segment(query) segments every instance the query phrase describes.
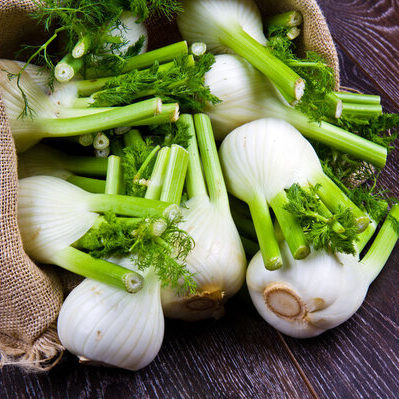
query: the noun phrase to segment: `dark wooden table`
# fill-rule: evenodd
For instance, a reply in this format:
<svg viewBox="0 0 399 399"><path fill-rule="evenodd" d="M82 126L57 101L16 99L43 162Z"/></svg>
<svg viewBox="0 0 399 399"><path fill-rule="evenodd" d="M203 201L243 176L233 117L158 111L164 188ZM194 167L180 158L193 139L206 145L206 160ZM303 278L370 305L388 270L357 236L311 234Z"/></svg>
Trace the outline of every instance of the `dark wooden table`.
<svg viewBox="0 0 399 399"><path fill-rule="evenodd" d="M11 367L4 368L0 375L0 398L7 398L184 398L346 398L399 398L399 308L396 304L399 284L399 246L396 247L385 268L370 289L365 302L355 316L343 325L317 338L304 341L284 337L266 324L241 296L228 303L226 316L221 321L209 321L193 324L167 321L164 344L156 360L147 368L135 373L116 369L81 366L73 356L67 354L55 369L46 374L30 375ZM318 0L328 22L340 56L342 84L365 92L380 94L386 111L399 112L399 0ZM390 154L388 165L380 180L381 187L390 189L399 197L399 150Z"/></svg>

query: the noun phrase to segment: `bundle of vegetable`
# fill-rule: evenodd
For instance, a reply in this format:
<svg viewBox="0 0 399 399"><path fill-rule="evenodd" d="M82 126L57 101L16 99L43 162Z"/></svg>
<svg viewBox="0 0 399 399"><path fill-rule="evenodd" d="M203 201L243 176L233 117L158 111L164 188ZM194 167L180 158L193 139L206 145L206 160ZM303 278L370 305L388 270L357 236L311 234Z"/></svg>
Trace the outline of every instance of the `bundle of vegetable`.
<svg viewBox="0 0 399 399"><path fill-rule="evenodd" d="M37 10L32 16L41 22L48 31L55 25L59 26L47 41L37 48L28 60L28 64L36 58L41 58L57 79L64 82L69 80L76 74L83 70L102 68L110 69L119 73L133 57L141 52L147 46L146 30L142 22L151 14L156 13L164 15L170 18L174 13L181 11L181 7L177 1L162 2L158 1L137 1L113 0L109 1L73 0L64 1L61 8L58 0L48 0L37 4ZM54 67L56 56L50 55L49 50L50 45L62 32L65 42L65 49L64 58Z"/></svg>
<svg viewBox="0 0 399 399"><path fill-rule="evenodd" d="M322 250L314 252L304 260L294 260L285 242L280 245L283 262L283 267L277 271L270 272L264 267L260 252L251 260L247 273L247 284L253 302L260 315L270 324L285 334L293 337L304 338L316 336L329 329L336 327L350 318L360 307L367 293L369 286L381 271L393 249L399 236L399 206L395 205L365 256L359 261L359 252L367 242L370 237L362 237L358 244L358 251L356 255L332 254Z"/></svg>
<svg viewBox="0 0 399 399"><path fill-rule="evenodd" d="M258 9L252 0L231 0L227 1L211 0L187 0L183 2L184 12L178 18L178 25L182 36L190 42L201 41L205 42L210 50L219 53L233 52L246 58L249 62L266 76L273 81L289 102L300 99L304 92L305 84L301 77L275 56L270 49L265 46L267 41L263 33L262 20Z"/></svg>
<svg viewBox="0 0 399 399"><path fill-rule="evenodd" d="M248 203L266 268L270 270L279 269L283 262L274 232L272 220L267 207L272 207L294 259L304 259L309 253L309 243L318 243L318 247L323 247L329 250L353 253L355 249L353 242L356 238L356 234L365 230L370 222L369 217L347 198L341 191L324 173L314 149L298 131L286 122L278 119L260 119L237 128L226 137L220 148L220 157L228 189L233 195ZM298 214L307 217L297 218Z"/></svg>
<svg viewBox="0 0 399 399"><path fill-rule="evenodd" d="M294 126L306 137L324 144L332 148L351 155L356 158L365 160L380 168L385 165L387 154L387 148L382 146L325 121L316 122L309 120L308 116L287 104L273 85L261 74L242 58L231 55L218 55L211 69L205 76L205 82L213 94L220 99L221 103L208 107L207 111L212 121L215 131L216 137L220 139L233 129L245 123L264 117L277 117L285 120Z"/></svg>
<svg viewBox="0 0 399 399"><path fill-rule="evenodd" d="M150 119L162 112L162 101L158 98L149 99L123 107L79 109L71 109L56 105L27 74L22 74L19 83L16 79L8 80L6 71L0 74L0 82L3 98L18 151L24 151L44 137L55 137L76 136L87 133L91 133L120 126L139 125L155 123L160 123L157 119ZM24 98L28 98L30 109L34 111L30 118L19 118L27 110ZM20 87L22 87L25 97L21 97ZM13 62L2 62L8 66ZM173 103L173 112L177 106ZM170 115L170 108L165 112Z"/></svg>
<svg viewBox="0 0 399 399"><path fill-rule="evenodd" d="M194 119L189 115L182 115L179 122L189 124L192 136L188 149L190 156L187 180L186 184L189 200L184 203L182 210L184 220L180 227L191 235L195 242L195 247L188 255L186 260L188 268L197 284L198 290L197 295L189 295L179 296L169 289L162 289L162 304L166 316L188 320L198 320L210 317L219 318L223 313L223 303L238 291L243 283L245 273L246 261L242 245L237 230L231 217L227 193L219 161L209 118L203 114L195 114ZM196 136L197 136L201 157L198 152Z"/></svg>
<svg viewBox="0 0 399 399"><path fill-rule="evenodd" d="M146 50L148 40L147 35L147 31L143 23L136 23L135 15L128 11L121 11L117 19L108 19L100 29L95 32L87 32L93 29L93 27L78 28L80 38L73 48L54 68L54 77L60 82L66 82L70 80L89 64L97 65L101 62L109 62L110 58L114 58L113 62L116 62L118 57L126 57L141 53Z"/></svg>
<svg viewBox="0 0 399 399"><path fill-rule="evenodd" d="M40 262L55 264L77 273L134 292L142 286L142 277L138 274L127 270L111 263L92 257L87 253L74 247L87 248L87 243L92 244L98 236L96 232L100 233L100 247L106 251L124 244L135 250L138 266L142 269L149 267L151 261L158 257L165 281L179 287L179 278L187 276L184 266L177 265L176 261L169 255L171 251L170 245L174 245L179 256L180 244L191 247L191 239L175 227L176 210L167 202L119 195L91 194L61 179L47 176L34 176L20 180L18 220L25 250L34 259ZM112 217L101 218L97 212L103 213L113 212L120 215L134 216L134 218L120 219ZM104 232L113 239L109 241L101 239L101 234ZM149 246L143 244L148 243L160 243L152 247L152 252L148 253ZM182 282L184 286L191 284L190 276ZM163 228L159 234L158 221L162 222ZM122 231L130 240L122 241ZM171 243L165 242L164 237L170 238ZM169 280L170 273L174 276L174 280ZM169 245L169 251L163 249Z"/></svg>
<svg viewBox="0 0 399 399"><path fill-rule="evenodd" d="M138 293L131 294L94 280L86 279L68 295L60 311L57 328L60 340L65 348L79 357L81 362L87 361L120 367L131 370L137 370L146 366L156 357L162 344L164 333L164 320L160 298L160 284L154 269L150 268L142 274L144 279L143 287ZM133 263L126 258L111 260L129 269L137 270Z"/></svg>
<svg viewBox="0 0 399 399"><path fill-rule="evenodd" d="M156 61L149 69L137 70L114 77L77 81L68 85L76 88L79 95L92 95L87 98L80 98L76 100L74 106L85 107L104 107L130 104L138 99L153 96L159 97L165 102L177 101L183 112L200 112L208 102L215 104L218 100L203 83L204 75L211 67L215 58L210 54L205 54L195 59L192 55L180 57L171 62L159 65Z"/></svg>
<svg viewBox="0 0 399 399"><path fill-rule="evenodd" d="M71 292L63 304L58 320L58 334L63 345L82 360L116 366L132 370L143 368L155 358L161 346L164 333L164 321L160 297L161 283L156 271L164 266L155 263L158 259L153 256L151 266L143 273L144 285L141 291L133 295L111 286L87 279ZM157 156L158 164L153 170L152 183L146 193L147 198L155 199L162 197L179 205L187 166L187 153L182 149L175 146L171 149L165 146ZM138 271L137 262L137 255L130 259L122 250L123 257L109 259L132 270ZM107 173L107 193L118 192L116 184L119 178L116 167L116 173ZM161 190L153 190L155 180L160 182L158 186ZM165 226L158 223L158 230L164 230ZM158 231L158 239L162 237L163 231ZM151 251L152 247L147 247L146 251ZM158 167L160 163L164 167Z"/></svg>

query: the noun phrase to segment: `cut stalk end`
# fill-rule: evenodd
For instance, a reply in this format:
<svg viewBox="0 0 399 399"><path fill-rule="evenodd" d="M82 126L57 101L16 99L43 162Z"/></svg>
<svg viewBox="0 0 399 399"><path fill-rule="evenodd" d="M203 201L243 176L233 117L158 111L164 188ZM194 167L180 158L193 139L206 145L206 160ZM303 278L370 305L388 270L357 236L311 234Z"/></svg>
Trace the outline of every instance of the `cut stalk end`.
<svg viewBox="0 0 399 399"><path fill-rule="evenodd" d="M302 30L295 26L290 28L287 31L287 35L288 39L293 40L297 38L300 35L301 31Z"/></svg>
<svg viewBox="0 0 399 399"><path fill-rule="evenodd" d="M154 115L157 115L161 113L162 111L162 100L160 98L156 98L156 103Z"/></svg>
<svg viewBox="0 0 399 399"><path fill-rule="evenodd" d="M305 258L310 254L310 250L309 246L304 245L299 247L298 247L296 251L293 256L294 256L295 259L300 260Z"/></svg>
<svg viewBox="0 0 399 399"><path fill-rule="evenodd" d="M180 116L179 106L178 102L177 104L176 102L174 111L170 114L170 122L173 123L177 122L178 121Z"/></svg>
<svg viewBox="0 0 399 399"><path fill-rule="evenodd" d="M358 233L361 233L366 230L368 226L369 226L371 221L370 220L367 216L361 216L356 218L357 227L358 229Z"/></svg>
<svg viewBox="0 0 399 399"><path fill-rule="evenodd" d="M295 98L297 101L301 99L304 94L305 88L305 83L303 79L298 79L295 83Z"/></svg>
<svg viewBox="0 0 399 399"><path fill-rule="evenodd" d="M343 109L343 104L342 100L339 100L337 103L335 111L335 118L339 119L342 115Z"/></svg>
<svg viewBox="0 0 399 399"><path fill-rule="evenodd" d="M93 140L94 140L93 134L89 133L90 134L84 134L79 136L78 140L79 144L85 147L91 146L93 144Z"/></svg>
<svg viewBox="0 0 399 399"><path fill-rule="evenodd" d="M207 49L206 43L200 42L193 42L190 48L192 54L196 56L199 56L204 55Z"/></svg>
<svg viewBox="0 0 399 399"><path fill-rule="evenodd" d="M126 290L130 293L135 293L142 289L144 281L142 276L139 274L134 272L130 272L122 276L122 280L125 286Z"/></svg>
<svg viewBox="0 0 399 399"><path fill-rule="evenodd" d="M267 270L276 270L282 267L283 263L281 258L279 257L276 257L272 258L264 259L264 263Z"/></svg>
<svg viewBox="0 0 399 399"><path fill-rule="evenodd" d="M74 69L69 64L65 63L60 63L56 66L55 71L55 75L56 79L60 82L67 82L70 80L74 77L75 73Z"/></svg>
<svg viewBox="0 0 399 399"><path fill-rule="evenodd" d="M109 138L104 134L105 133L99 132L94 138L92 143L95 150L104 150L109 147L110 143Z"/></svg>
<svg viewBox="0 0 399 399"><path fill-rule="evenodd" d="M78 59L84 56L89 50L91 46L91 42L90 37L86 35L81 38L75 46L72 51L72 57L76 59Z"/></svg>
<svg viewBox="0 0 399 399"><path fill-rule="evenodd" d="M72 54L73 58L81 58L86 52L86 47L84 43L83 42L79 42L74 48L72 51Z"/></svg>
<svg viewBox="0 0 399 399"><path fill-rule="evenodd" d="M290 288L280 283L273 283L266 287L263 294L264 296L265 303L269 310L279 317L285 318L291 320L303 319L307 312L306 306L298 295Z"/></svg>

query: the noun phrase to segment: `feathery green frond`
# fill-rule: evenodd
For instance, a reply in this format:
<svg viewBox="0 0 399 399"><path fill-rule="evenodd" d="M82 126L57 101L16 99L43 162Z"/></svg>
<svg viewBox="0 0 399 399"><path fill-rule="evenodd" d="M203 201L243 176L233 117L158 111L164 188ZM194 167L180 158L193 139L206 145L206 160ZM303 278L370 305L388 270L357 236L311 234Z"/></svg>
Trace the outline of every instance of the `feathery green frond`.
<svg viewBox="0 0 399 399"><path fill-rule="evenodd" d="M311 186L306 190L297 184L293 184L287 191L287 197L289 201L285 208L297 218L304 232L309 244L312 244L316 250L321 249L331 252L355 253L355 248L354 243L357 236L357 226L353 215L350 209L341 209L336 213L327 217L323 211L322 203L317 195L318 186ZM342 233L338 233L334 227L338 223L346 230Z"/></svg>

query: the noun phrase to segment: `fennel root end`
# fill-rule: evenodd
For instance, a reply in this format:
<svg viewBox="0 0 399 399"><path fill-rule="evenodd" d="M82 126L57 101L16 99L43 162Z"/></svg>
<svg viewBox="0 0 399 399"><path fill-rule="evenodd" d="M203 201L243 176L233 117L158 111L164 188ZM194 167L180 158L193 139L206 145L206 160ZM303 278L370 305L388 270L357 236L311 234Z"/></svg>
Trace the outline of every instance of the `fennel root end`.
<svg viewBox="0 0 399 399"><path fill-rule="evenodd" d="M285 318L290 320L297 319L302 319L306 317L307 311L306 306L301 299L292 289L281 283L272 283L266 287L263 293L266 306L275 314L279 317Z"/></svg>

